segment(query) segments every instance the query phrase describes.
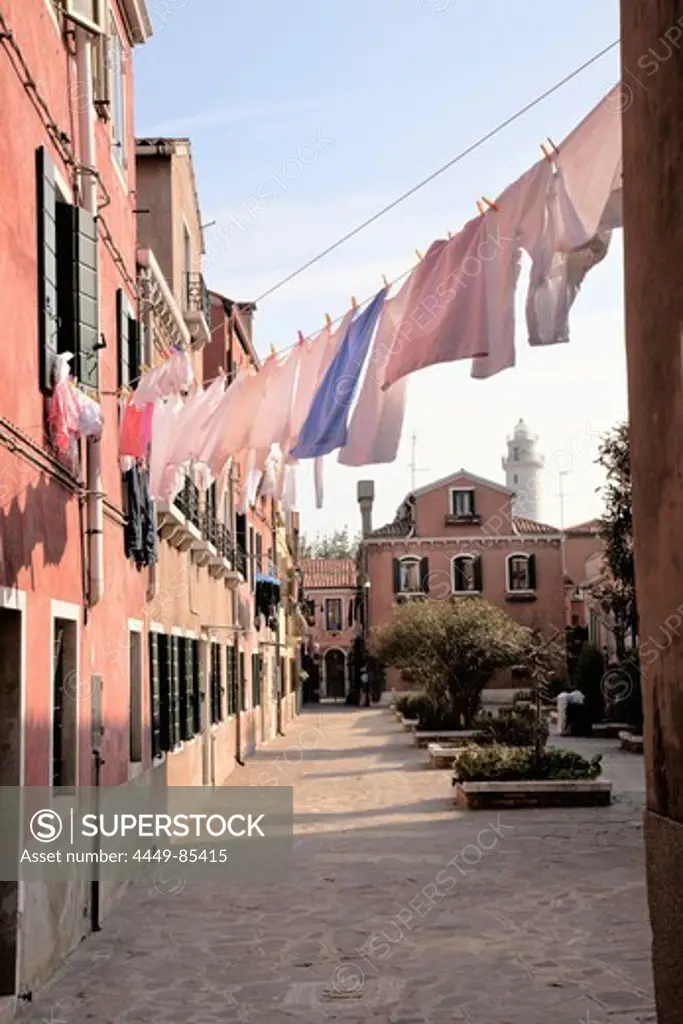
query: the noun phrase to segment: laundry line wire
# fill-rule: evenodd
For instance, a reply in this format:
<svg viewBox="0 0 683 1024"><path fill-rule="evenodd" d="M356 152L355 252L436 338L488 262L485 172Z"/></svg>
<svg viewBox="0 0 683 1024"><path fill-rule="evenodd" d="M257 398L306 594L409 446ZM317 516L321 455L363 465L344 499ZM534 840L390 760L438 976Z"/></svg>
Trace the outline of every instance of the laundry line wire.
<svg viewBox="0 0 683 1024"><path fill-rule="evenodd" d="M599 60L618 45L621 40L617 39L601 50L564 77L478 139L440 167L388 204L272 286L254 300L257 304L294 279L406 200L485 143L523 116Z"/></svg>
<svg viewBox="0 0 683 1024"><path fill-rule="evenodd" d="M450 160L396 199L283 279L254 300L256 304L298 276L414 194L430 182L490 140L571 81L620 44L619 38L603 48L564 77L496 126ZM309 341L318 336L325 327L321 327L307 335L299 337L296 342L277 350L276 355L280 356L290 351L303 341ZM417 264L415 264L384 285L388 290L411 274ZM328 324L328 329L341 323L347 314L347 310ZM376 292L358 302L358 310L374 298ZM204 386L211 384L220 376L227 376L223 374L219 374L202 382ZM129 387L138 383L142 376L129 381ZM103 392L103 394L119 395L119 392Z"/></svg>

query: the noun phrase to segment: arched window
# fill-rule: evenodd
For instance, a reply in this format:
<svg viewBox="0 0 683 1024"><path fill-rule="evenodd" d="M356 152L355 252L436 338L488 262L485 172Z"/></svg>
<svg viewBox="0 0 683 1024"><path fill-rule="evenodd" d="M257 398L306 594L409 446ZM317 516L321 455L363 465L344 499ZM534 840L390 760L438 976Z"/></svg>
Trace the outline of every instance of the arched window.
<svg viewBox="0 0 683 1024"><path fill-rule="evenodd" d="M533 592L536 588L536 577L535 556L521 553L515 553L508 556L506 560L506 585L508 593Z"/></svg>
<svg viewBox="0 0 683 1024"><path fill-rule="evenodd" d="M428 559L414 556L405 556L394 560L394 594L416 594L427 593L428 589L429 565Z"/></svg>
<svg viewBox="0 0 683 1024"><path fill-rule="evenodd" d="M470 554L462 554L454 557L452 561L453 567L453 593L474 593L481 592L482 588L481 558Z"/></svg>

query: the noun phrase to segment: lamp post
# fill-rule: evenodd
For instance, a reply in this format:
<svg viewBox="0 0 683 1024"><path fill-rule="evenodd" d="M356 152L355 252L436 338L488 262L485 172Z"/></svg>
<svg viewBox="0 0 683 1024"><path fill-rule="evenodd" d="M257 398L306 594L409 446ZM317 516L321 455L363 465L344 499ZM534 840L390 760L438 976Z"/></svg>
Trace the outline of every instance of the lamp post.
<svg viewBox="0 0 683 1024"><path fill-rule="evenodd" d="M371 586L370 580L366 577L364 584L363 621L362 625L363 633L363 652L364 662L361 674L361 683L365 693L364 707L371 707L370 682L367 659L367 651L368 647L367 640L368 635L369 601L369 593Z"/></svg>

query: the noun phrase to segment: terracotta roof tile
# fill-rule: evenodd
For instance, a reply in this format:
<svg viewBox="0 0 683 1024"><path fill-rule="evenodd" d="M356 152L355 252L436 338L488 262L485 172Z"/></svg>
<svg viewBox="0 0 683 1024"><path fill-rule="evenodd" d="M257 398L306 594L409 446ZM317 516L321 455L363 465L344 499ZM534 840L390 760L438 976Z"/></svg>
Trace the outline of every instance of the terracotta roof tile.
<svg viewBox="0 0 683 1024"><path fill-rule="evenodd" d="M357 571L355 562L351 559L305 559L300 562L300 567L303 572L304 590L313 590L329 588L355 588L357 584Z"/></svg>
<svg viewBox="0 0 683 1024"><path fill-rule="evenodd" d="M568 535L587 534L597 534L600 526L600 521L597 517L590 520L567 528L566 533Z"/></svg>
<svg viewBox="0 0 683 1024"><path fill-rule="evenodd" d="M372 537L405 537L409 535L413 526L410 521L405 519L397 519L373 531L370 535Z"/></svg>
<svg viewBox="0 0 683 1024"><path fill-rule="evenodd" d="M516 531L520 534L559 534L560 532L558 528L523 517L514 516L511 521Z"/></svg>

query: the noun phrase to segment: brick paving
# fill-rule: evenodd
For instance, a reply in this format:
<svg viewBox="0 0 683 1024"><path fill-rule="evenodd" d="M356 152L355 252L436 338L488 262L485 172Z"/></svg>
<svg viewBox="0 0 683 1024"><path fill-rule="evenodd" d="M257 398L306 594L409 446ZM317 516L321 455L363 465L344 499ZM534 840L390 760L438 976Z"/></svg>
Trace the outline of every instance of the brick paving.
<svg viewBox="0 0 683 1024"><path fill-rule="evenodd" d="M229 785L283 784L295 787L295 867L289 883L218 888L192 883L173 895L133 886L99 933L84 941L52 983L22 1010L22 1021L80 1024L155 1022L206 1024L235 1021L274 1024L296 1021L382 1024L637 1024L654 1021L641 826L643 799L642 758L621 753L613 741L571 741L577 750L605 753L605 777L614 781L616 798L611 808L464 812L453 808L449 773L426 770L427 752L416 750L383 709L324 708L304 713L283 738L261 750L231 777Z"/></svg>

